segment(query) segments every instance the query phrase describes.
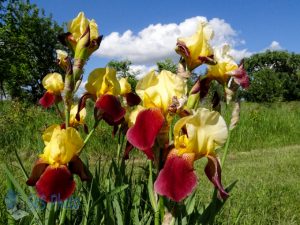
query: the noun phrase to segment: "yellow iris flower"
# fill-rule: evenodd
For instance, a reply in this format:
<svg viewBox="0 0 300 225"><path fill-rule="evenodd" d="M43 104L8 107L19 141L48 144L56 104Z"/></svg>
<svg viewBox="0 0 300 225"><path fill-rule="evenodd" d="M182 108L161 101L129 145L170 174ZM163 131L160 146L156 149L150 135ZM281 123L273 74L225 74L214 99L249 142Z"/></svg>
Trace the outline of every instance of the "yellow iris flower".
<svg viewBox="0 0 300 225"><path fill-rule="evenodd" d="M121 90L120 84L116 77L116 72L114 69L110 68L106 67L108 68L98 68L92 71L89 76L88 79L87 83L85 86L86 90L91 94L96 96L97 98L105 94L115 95L115 96L120 94Z"/></svg>
<svg viewBox="0 0 300 225"><path fill-rule="evenodd" d="M214 111L210 111L204 108L199 108L196 112L195 110L191 116L184 117L177 121L174 127L175 147L178 151L178 155L182 155L186 153L194 153L197 159L209 155L215 155L215 150L223 145L226 141L228 135L227 126L224 120L219 113ZM181 128L186 127L187 134L182 134Z"/></svg>
<svg viewBox="0 0 300 225"><path fill-rule="evenodd" d="M203 63L210 60L208 59L213 57L213 51L209 43L209 42L213 37L214 34L212 29L209 27L207 22L202 21L199 25L197 30L196 33L189 37L183 38L178 38L177 43L176 52L182 56L184 58L188 68L191 71L202 64Z"/></svg>
<svg viewBox="0 0 300 225"><path fill-rule="evenodd" d="M96 23L92 18L92 20L88 20L85 16L83 12L79 12L78 16L68 23L68 30L73 36L77 43L82 36L85 32L88 26L90 27L90 39L93 40L98 38L99 36L98 27Z"/></svg>
<svg viewBox="0 0 300 225"><path fill-rule="evenodd" d="M230 73L238 69L238 65L237 64L229 54L230 48L230 46L226 44L221 47L215 49L214 52L214 58L217 63L216 65L209 65L208 67L207 78L212 79L216 80L222 84L226 84L230 76Z"/></svg>
<svg viewBox="0 0 300 225"><path fill-rule="evenodd" d="M148 108L159 108L165 116L167 115L169 106L172 104L173 97L177 97L179 99L185 96L187 91L187 86L185 81L181 77L174 74L169 71L164 70L157 74L153 71L149 73L137 83L136 92L140 97L143 103L142 102L143 107Z"/></svg>
<svg viewBox="0 0 300 225"><path fill-rule="evenodd" d="M53 125L46 129L43 135L43 139L45 144L44 152L40 156L41 159L48 164L55 166L65 165L70 162L73 157L78 154L83 146L83 141L80 136L79 132L74 128L70 127L63 129L58 125Z"/></svg>
<svg viewBox="0 0 300 225"><path fill-rule="evenodd" d="M58 95L62 92L64 88L64 84L63 79L61 75L62 74L56 73L52 73L48 74L43 78L42 83L44 87L48 92Z"/></svg>

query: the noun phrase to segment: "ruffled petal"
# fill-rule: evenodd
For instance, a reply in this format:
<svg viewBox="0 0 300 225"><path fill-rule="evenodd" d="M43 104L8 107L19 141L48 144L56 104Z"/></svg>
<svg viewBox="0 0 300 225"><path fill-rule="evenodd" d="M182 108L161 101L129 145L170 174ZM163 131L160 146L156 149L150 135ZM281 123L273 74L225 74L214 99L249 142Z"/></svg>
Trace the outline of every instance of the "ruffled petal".
<svg viewBox="0 0 300 225"><path fill-rule="evenodd" d="M155 191L159 194L168 197L174 201L179 202L189 195L193 191L197 184L197 177L194 171L192 163L183 157L175 156L173 157L169 157L166 162L163 169L160 172L154 184Z"/></svg>
<svg viewBox="0 0 300 225"><path fill-rule="evenodd" d="M207 166L206 164L205 171L206 175L210 181L214 184L214 186L218 189L220 197L223 199L226 199L229 195L225 190L221 182L221 168L218 160L216 157L208 155L207 157L208 161Z"/></svg>
<svg viewBox="0 0 300 225"><path fill-rule="evenodd" d="M71 173L66 166L52 167L54 166L48 166L47 168L40 178L36 183L36 187L37 193L39 197L47 202L63 201L69 197L71 196L75 189L76 184Z"/></svg>
<svg viewBox="0 0 300 225"><path fill-rule="evenodd" d="M39 104L43 106L44 108L48 108L54 104L55 102L55 96L54 94L49 92L45 92L45 93L41 99L39 100Z"/></svg>
<svg viewBox="0 0 300 225"><path fill-rule="evenodd" d="M134 146L143 151L147 151L148 153L149 149L151 149L154 144L157 135L162 127L164 122L164 118L160 110L158 109L153 108L151 109L147 109L140 112L137 117L136 120L135 124L127 131L127 138L130 143Z"/></svg>
<svg viewBox="0 0 300 225"><path fill-rule="evenodd" d="M106 94L107 95L102 95L97 101L95 105L95 106L98 110L102 116L103 119L110 125L114 125L121 121L124 116L126 112L126 110L122 107L120 102L119 102L118 98L112 95Z"/></svg>

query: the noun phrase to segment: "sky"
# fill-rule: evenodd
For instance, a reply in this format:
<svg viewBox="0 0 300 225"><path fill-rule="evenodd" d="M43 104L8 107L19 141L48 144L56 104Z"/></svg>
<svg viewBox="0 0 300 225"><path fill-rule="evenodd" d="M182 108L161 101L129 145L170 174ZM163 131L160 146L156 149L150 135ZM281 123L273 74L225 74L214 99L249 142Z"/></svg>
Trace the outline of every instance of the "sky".
<svg viewBox="0 0 300 225"><path fill-rule="evenodd" d="M216 0L212 1L196 0L187 0L183 1L173 0L160 0L144 1L140 0L124 1L111 0L107 1L91 0L31 0L31 2L44 9L47 15L52 14L54 20L61 24L75 18L80 11L84 12L87 18L96 20L100 32L104 37L99 49L90 59L86 67L84 80L94 68L104 67L111 60L117 60L128 59L132 61L132 71L139 71L141 76L154 67L155 62L171 57L175 62L179 59L174 50L177 38L189 36L195 32L198 22L206 19L216 34L212 42L212 46L220 46L225 42L231 45L232 49L231 54L237 61L252 54L268 50L286 50L291 52L300 53L300 0Z"/></svg>

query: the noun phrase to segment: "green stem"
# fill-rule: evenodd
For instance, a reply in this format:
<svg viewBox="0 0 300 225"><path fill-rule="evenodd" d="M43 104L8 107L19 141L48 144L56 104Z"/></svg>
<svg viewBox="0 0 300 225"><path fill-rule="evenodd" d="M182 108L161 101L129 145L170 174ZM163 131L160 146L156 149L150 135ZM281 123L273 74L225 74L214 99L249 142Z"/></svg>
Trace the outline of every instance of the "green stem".
<svg viewBox="0 0 300 225"><path fill-rule="evenodd" d="M45 217L46 222L45 220L46 223L44 224L50 225L54 225L55 223L55 203L51 202L52 203L48 203L47 206L47 210L49 210L48 214L45 215L46 219ZM49 205L49 209L48 207Z"/></svg>
<svg viewBox="0 0 300 225"><path fill-rule="evenodd" d="M20 158L16 149L14 147L14 151L18 162L24 175L26 178L27 180L29 178L28 173L27 173L23 164Z"/></svg>
<svg viewBox="0 0 300 225"><path fill-rule="evenodd" d="M60 218L60 222L59 225L63 225L64 224L66 219L66 215L67 209L68 199L64 201L63 207Z"/></svg>
<svg viewBox="0 0 300 225"><path fill-rule="evenodd" d="M228 153L229 145L231 137L232 130L229 130L228 136L225 146L224 151L221 162L221 167L223 167Z"/></svg>
<svg viewBox="0 0 300 225"><path fill-rule="evenodd" d="M125 137L126 136L122 135L120 143L118 141L117 155L118 165L120 161L120 157L121 151L123 147Z"/></svg>
<svg viewBox="0 0 300 225"><path fill-rule="evenodd" d="M158 209L156 212L155 210L154 221L154 225L160 225L160 213Z"/></svg>
<svg viewBox="0 0 300 225"><path fill-rule="evenodd" d="M83 149L86 145L90 138L92 136L96 129L99 124L100 121L95 121L95 123L92 129L86 137L84 141L84 143L79 153L80 154L81 153Z"/></svg>

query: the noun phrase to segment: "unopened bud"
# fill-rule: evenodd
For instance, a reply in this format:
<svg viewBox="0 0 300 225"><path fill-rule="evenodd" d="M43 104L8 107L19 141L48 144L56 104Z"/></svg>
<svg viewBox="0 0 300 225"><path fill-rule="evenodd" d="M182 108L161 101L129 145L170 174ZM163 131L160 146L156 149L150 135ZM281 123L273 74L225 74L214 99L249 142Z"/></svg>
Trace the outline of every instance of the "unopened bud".
<svg viewBox="0 0 300 225"><path fill-rule="evenodd" d="M240 101L236 101L238 102L235 102L234 107L232 113L230 125L229 130L233 130L236 126L239 121L240 117Z"/></svg>

